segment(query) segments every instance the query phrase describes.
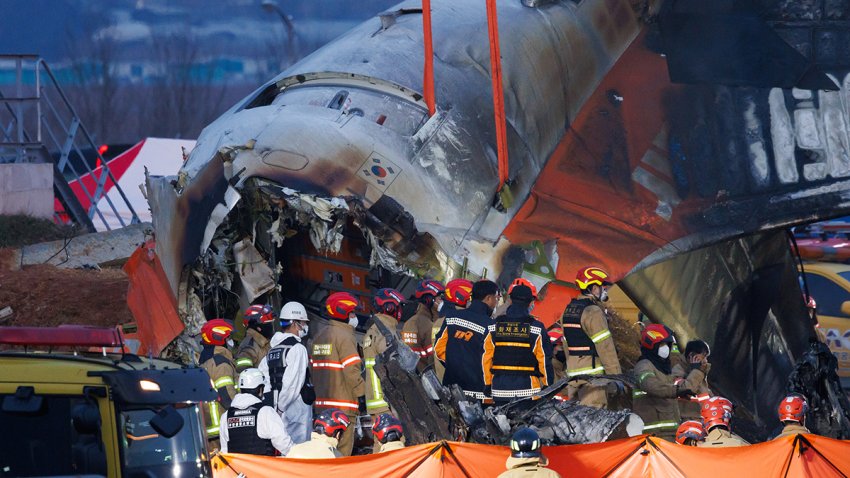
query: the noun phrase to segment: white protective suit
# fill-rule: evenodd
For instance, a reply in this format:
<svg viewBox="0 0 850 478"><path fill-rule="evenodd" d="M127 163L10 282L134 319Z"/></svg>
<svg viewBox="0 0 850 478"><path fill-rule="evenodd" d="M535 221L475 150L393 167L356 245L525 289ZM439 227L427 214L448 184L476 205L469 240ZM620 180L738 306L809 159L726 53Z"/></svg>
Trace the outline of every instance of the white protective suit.
<svg viewBox="0 0 850 478"><path fill-rule="evenodd" d="M257 425L256 429L258 437L271 440L272 444L282 455L286 455L294 444L286 430L283 422L272 407L264 406L259 411L257 415ZM255 395L241 393L234 396L230 407L244 409L261 402ZM228 448L229 436L227 424L228 411L221 415L220 428L221 453L228 453Z"/></svg>
<svg viewBox="0 0 850 478"><path fill-rule="evenodd" d="M311 406L304 403L300 396L300 392L306 378L307 369L309 362L307 350L298 337L290 333L276 332L270 340L270 350L279 345L288 337L295 337L299 343L293 346L286 355L286 367L282 382L282 389L277 396L276 408L284 422L288 433L295 445L309 440L312 427L312 411ZM265 390L271 390L267 357L262 359L258 368L264 375Z"/></svg>

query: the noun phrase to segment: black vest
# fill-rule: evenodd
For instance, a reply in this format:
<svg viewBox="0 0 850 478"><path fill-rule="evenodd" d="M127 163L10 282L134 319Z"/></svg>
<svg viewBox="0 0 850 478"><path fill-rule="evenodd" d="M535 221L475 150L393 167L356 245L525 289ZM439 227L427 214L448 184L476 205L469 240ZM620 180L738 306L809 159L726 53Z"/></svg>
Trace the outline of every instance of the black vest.
<svg viewBox="0 0 850 478"><path fill-rule="evenodd" d="M244 409L240 409L233 407L228 409L227 427L228 431L228 452L233 453L242 453L258 455L275 456L275 450L270 439L263 439L257 436L257 422L259 410L264 406L261 402Z"/></svg>
<svg viewBox="0 0 850 478"><path fill-rule="evenodd" d="M534 347L539 334L532 333L530 321L535 320L530 316L524 318L520 317L508 317L503 315L496 319L495 328L491 335L495 347L491 370L493 374L507 375L543 376L538 366L538 360L534 353Z"/></svg>
<svg viewBox="0 0 850 478"><path fill-rule="evenodd" d="M293 335L282 341L280 344L269 350L267 357L267 362L269 373L269 378L272 389L279 392L282 388L282 381L286 366L286 357L290 349L299 342Z"/></svg>
<svg viewBox="0 0 850 478"><path fill-rule="evenodd" d="M569 303L563 315L564 337L568 347L568 355L573 356L598 356L595 346L590 337L585 333L581 327L581 317L585 308L595 303L589 298L576 298Z"/></svg>

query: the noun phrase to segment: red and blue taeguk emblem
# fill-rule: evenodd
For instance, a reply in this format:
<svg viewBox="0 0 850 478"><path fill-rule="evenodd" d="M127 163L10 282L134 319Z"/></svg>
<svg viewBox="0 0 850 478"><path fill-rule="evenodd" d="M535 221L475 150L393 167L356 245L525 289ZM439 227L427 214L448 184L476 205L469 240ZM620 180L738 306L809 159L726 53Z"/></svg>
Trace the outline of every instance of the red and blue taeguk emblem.
<svg viewBox="0 0 850 478"><path fill-rule="evenodd" d="M371 168L372 175L373 174L379 178L385 178L388 174L386 170L382 167L377 165L373 165Z"/></svg>

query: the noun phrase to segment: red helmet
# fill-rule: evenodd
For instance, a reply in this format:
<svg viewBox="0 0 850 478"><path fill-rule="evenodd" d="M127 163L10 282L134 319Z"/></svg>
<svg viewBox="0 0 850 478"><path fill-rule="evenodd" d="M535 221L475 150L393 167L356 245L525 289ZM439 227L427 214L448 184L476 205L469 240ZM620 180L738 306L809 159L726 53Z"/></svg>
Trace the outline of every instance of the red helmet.
<svg viewBox="0 0 850 478"><path fill-rule="evenodd" d="M555 347L558 343L564 339L564 334L563 330L559 325L548 330L548 334L550 341Z"/></svg>
<svg viewBox="0 0 850 478"><path fill-rule="evenodd" d="M231 335L234 329L232 322L221 318L217 318L206 322L201 329L201 335L203 343L210 345L223 346Z"/></svg>
<svg viewBox="0 0 850 478"><path fill-rule="evenodd" d="M576 284L580 290L584 290L588 289L593 285L603 286L606 285L611 285L608 274L600 268L594 267L586 267L579 270L576 275Z"/></svg>
<svg viewBox="0 0 850 478"><path fill-rule="evenodd" d="M705 401L701 410L701 416L704 428L708 430L716 426L722 425L728 427L730 423L734 406L731 401L723 397L715 396Z"/></svg>
<svg viewBox="0 0 850 478"><path fill-rule="evenodd" d="M446 285L445 290L446 300L461 307L465 307L470 301L473 287L473 283L467 279L460 278L449 281Z"/></svg>
<svg viewBox="0 0 850 478"><path fill-rule="evenodd" d="M520 277L515 279L511 284L508 289L508 296L514 288L519 285L523 285L529 287L531 290L534 300L537 300L537 290L535 286L531 282L526 279Z"/></svg>
<svg viewBox="0 0 850 478"><path fill-rule="evenodd" d="M802 422L808 411L808 405L806 399L802 396L798 394L791 394L784 398L780 403L778 409L779 421L791 421Z"/></svg>
<svg viewBox="0 0 850 478"><path fill-rule="evenodd" d="M340 320L347 320L350 314L360 307L360 303L358 299L350 293L344 292L335 292L328 297L325 302L327 314L332 318Z"/></svg>
<svg viewBox="0 0 850 478"><path fill-rule="evenodd" d="M731 413L734 408L734 404L729 400L721 396L712 396L702 404L702 408L705 409L713 407L720 407L727 410Z"/></svg>
<svg viewBox="0 0 850 478"><path fill-rule="evenodd" d="M382 288L377 291L373 298L373 304L376 311L382 313L386 314L400 320L401 316L401 305L404 301L404 297L400 292L395 289L389 288Z"/></svg>
<svg viewBox="0 0 850 478"><path fill-rule="evenodd" d="M375 421L372 428L373 434L380 443L385 443L389 441L400 441L403 435L403 429L400 421L389 413L381 413Z"/></svg>
<svg viewBox="0 0 850 478"><path fill-rule="evenodd" d="M677 443L684 445L687 439L691 439L695 441L702 441L706 438L706 433L702 423L694 420L689 420L682 423L677 430L675 439Z"/></svg>
<svg viewBox="0 0 850 478"><path fill-rule="evenodd" d="M641 333L640 344L641 347L648 350L653 350L656 345L660 343L673 343L674 341L673 337L670 333L668 328L660 324L652 324L645 326Z"/></svg>
<svg viewBox="0 0 850 478"><path fill-rule="evenodd" d="M323 434L329 437L334 437L338 438L347 428L351 421L345 413L338 409L326 409L317 414L313 422L313 430L317 433Z"/></svg>
<svg viewBox="0 0 850 478"><path fill-rule="evenodd" d="M270 305L261 305L252 305L247 308L243 316L243 324L246 328L250 325L261 325L274 322L275 318L273 310Z"/></svg>
<svg viewBox="0 0 850 478"><path fill-rule="evenodd" d="M443 284L438 281L427 279L418 283L413 296L417 299L421 299L430 296L432 298L442 294L445 290Z"/></svg>

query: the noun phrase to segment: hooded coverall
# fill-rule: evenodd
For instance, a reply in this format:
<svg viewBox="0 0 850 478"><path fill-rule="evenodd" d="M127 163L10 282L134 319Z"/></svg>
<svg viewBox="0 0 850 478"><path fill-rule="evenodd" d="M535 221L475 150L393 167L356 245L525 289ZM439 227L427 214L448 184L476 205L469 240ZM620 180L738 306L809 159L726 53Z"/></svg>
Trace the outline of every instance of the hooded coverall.
<svg viewBox="0 0 850 478"><path fill-rule="evenodd" d="M276 390L277 394L277 400L275 404L276 411L282 418L288 433L294 443L301 443L308 440L312 422L312 408L302 400L300 392L305 382L309 360L306 347L301 343L301 339L294 334L277 332L270 341L270 351L280 346L286 339L297 342L283 351L286 365L282 377L274 382L282 384L280 390ZM259 369L263 374L266 382L267 391L273 391L267 354L260 362Z"/></svg>
<svg viewBox="0 0 850 478"><path fill-rule="evenodd" d="M337 448L338 440L320 433L312 432L310 440L293 446L285 457L290 458L316 459L337 458L344 456Z"/></svg>
<svg viewBox="0 0 850 478"><path fill-rule="evenodd" d="M268 440L273 447L283 456L289 451L293 444L285 429L283 422L273 408L268 406L262 406L262 401L256 396L244 393L235 395L230 408L221 416L220 430L221 452L262 454L256 450L251 450L251 445L235 442L245 429L251 433L253 437L244 437L246 441L254 442ZM246 414L242 416L236 414L251 408L255 408L260 404L259 412ZM271 457L272 453L262 453ZM255 436L261 440L252 440Z"/></svg>
<svg viewBox="0 0 850 478"><path fill-rule="evenodd" d="M359 412L358 400L365 395L365 385L361 372L362 360L359 356L353 327L346 322L330 319L327 325L313 341L311 362L313 381L317 398L314 404L315 408L338 408L347 414L352 424ZM350 456L353 448L355 426L348 426L339 440L338 449L345 456Z"/></svg>

